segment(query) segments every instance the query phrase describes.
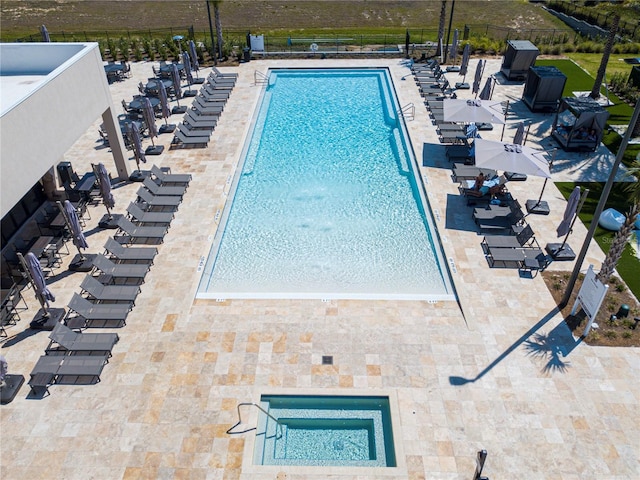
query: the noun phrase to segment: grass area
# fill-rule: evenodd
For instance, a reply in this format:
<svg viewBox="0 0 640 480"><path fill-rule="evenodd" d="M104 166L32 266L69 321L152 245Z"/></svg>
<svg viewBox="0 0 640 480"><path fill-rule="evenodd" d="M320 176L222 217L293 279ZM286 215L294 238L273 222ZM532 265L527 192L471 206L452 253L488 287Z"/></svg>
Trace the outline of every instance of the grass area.
<svg viewBox="0 0 640 480"><path fill-rule="evenodd" d="M437 30L441 3L439 0L366 1L358 0L310 0L295 2L288 0L229 0L220 2L220 11L223 33L237 31L285 36L322 31L326 34L339 33L348 30L352 32L394 34L410 29L413 35L423 29ZM38 35L40 25L45 24L55 40L60 32L109 31L114 36L133 30L193 26L198 36L209 30L206 1L181 0L163 1L139 0L107 0L73 1L43 0L29 2L22 0L3 0L0 4L0 15L2 19L1 40L8 41L28 35ZM456 4L452 27L462 30L465 24L473 25L471 34L484 34L484 24L507 26L529 32L537 30L567 30L567 26L536 4L523 0L497 0L495 8L487 8L486 0L467 0ZM452 3L447 1L447 22ZM483 28L482 32L474 31Z"/></svg>
<svg viewBox="0 0 640 480"><path fill-rule="evenodd" d="M585 183L559 182L557 186L565 198L569 197L573 188L577 185L590 190L588 197L583 206L579 216L588 229L594 219L594 212L601 196L604 184L598 183ZM636 298L640 300L640 261L636 256L631 244L627 245L617 267L618 274L625 282ZM623 190L621 183L614 183L606 204L604 208L613 208L620 212L624 213L628 211L629 206L627 195ZM615 234L598 226L594 235L594 239L605 253L609 250ZM579 247L574 245L574 250L578 251Z"/></svg>
<svg viewBox="0 0 640 480"><path fill-rule="evenodd" d="M598 69L600 65L602 54L594 53L583 53L573 52L571 53L565 53L565 56L577 63L593 77L595 78ZM611 77L615 73L621 73L628 76L632 69L632 65L625 63L623 59L639 56L636 54L611 54L607 66L607 77Z"/></svg>

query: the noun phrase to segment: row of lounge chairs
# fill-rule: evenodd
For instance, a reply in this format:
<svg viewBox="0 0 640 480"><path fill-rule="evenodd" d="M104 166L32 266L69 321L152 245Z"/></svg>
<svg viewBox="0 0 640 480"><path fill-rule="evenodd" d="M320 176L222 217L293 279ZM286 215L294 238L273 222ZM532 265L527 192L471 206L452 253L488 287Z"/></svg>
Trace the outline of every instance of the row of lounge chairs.
<svg viewBox="0 0 640 480"><path fill-rule="evenodd" d="M166 233L179 203L172 200L167 208L164 204L161 211L156 211L156 199L181 199L191 179L190 175L175 175L166 173L155 165L151 169L152 176L145 179L138 193L138 201L129 205L126 216L119 218L117 234L105 243L104 252L92 256L93 269L81 282L80 293L74 293L68 305L68 312L62 323L56 324L49 337L50 343L31 373L29 384L34 394L49 394L49 385L63 383L95 383L99 381L102 370L107 363L113 348L120 338L116 333L84 333L86 328L119 327L125 326L127 316L134 306L142 284L153 263L158 251L155 246L125 246L134 243L158 243Z"/></svg>
<svg viewBox="0 0 640 480"><path fill-rule="evenodd" d="M213 131L235 84L238 74L222 74L215 66L194 98L190 109L186 111L182 121L176 128L171 146L172 148L197 147L206 147Z"/></svg>

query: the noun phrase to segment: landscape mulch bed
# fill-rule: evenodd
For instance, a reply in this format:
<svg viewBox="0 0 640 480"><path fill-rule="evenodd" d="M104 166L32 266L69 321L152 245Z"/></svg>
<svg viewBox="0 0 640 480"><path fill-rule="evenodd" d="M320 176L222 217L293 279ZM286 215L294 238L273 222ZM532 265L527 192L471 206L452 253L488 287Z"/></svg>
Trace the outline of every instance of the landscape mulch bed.
<svg viewBox="0 0 640 480"><path fill-rule="evenodd" d="M583 340L587 344L594 346L604 346L635 347L640 346L640 304L620 279L612 277L609 289L594 323L598 325L598 328L593 328ZM575 315L570 314L582 283L583 275L580 275L567 305L561 310L565 321L576 338L581 336L587 323L587 319L583 311L579 307ZM541 273L549 290L557 304L563 299L571 274L567 272L560 272L546 271ZM612 319L612 315L618 317L621 305L627 305L630 309L629 315L625 318L618 318ZM638 317L638 321L633 320Z"/></svg>

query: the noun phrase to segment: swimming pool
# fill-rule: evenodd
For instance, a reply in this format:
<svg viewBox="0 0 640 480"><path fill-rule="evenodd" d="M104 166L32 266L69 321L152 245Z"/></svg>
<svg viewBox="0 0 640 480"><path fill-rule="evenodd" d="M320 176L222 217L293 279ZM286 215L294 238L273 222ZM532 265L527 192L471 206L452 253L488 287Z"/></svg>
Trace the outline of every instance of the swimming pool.
<svg viewBox="0 0 640 480"><path fill-rule="evenodd" d="M398 116L399 105L387 69L279 69L271 71L253 123L253 130L243 152L230 192L231 202L227 202L202 275L197 296L203 298L321 298L453 299L452 289L403 119Z"/></svg>

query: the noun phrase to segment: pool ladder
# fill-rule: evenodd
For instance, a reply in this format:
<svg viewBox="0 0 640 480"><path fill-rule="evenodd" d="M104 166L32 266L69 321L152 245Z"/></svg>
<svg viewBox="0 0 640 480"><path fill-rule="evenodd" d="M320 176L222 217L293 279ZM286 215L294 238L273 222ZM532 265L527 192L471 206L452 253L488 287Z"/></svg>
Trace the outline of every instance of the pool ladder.
<svg viewBox="0 0 640 480"><path fill-rule="evenodd" d="M262 85L267 84L269 80L268 76L261 72L255 69L254 74L254 84L257 85Z"/></svg>
<svg viewBox="0 0 640 480"><path fill-rule="evenodd" d="M254 406L261 411L275 422L277 426L276 431L276 439L280 439L283 435L282 424L274 417L267 411L259 405L251 402L246 402L237 404L238 422L231 427L226 431L226 434L231 434L229 435L246 433L257 429L257 427L248 428L248 429L240 431L234 431L235 428L239 426L242 422L240 407L245 406Z"/></svg>
<svg viewBox="0 0 640 480"><path fill-rule="evenodd" d="M415 116L415 106L413 103L409 103L401 108L397 113L399 118L400 116L404 117L406 120L410 121L414 120Z"/></svg>

